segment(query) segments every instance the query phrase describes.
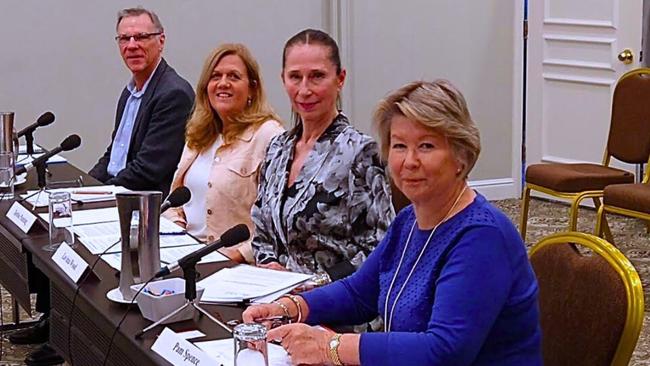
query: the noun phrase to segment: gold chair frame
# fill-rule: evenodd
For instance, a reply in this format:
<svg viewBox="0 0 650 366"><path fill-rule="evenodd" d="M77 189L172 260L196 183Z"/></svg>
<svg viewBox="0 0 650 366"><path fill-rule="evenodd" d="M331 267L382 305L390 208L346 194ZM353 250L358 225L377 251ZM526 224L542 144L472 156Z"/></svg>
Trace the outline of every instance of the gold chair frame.
<svg viewBox="0 0 650 366"><path fill-rule="evenodd" d="M553 245L571 243L583 245L606 260L612 266L623 282L627 300L627 311L625 323L611 366L624 366L628 364L636 345L643 324L644 306L644 295L641 281L636 270L627 257L606 240L591 234L576 232L564 232L545 237L532 247L529 253L529 259L542 248Z"/></svg>
<svg viewBox="0 0 650 366"><path fill-rule="evenodd" d="M602 237L603 231L608 230L605 213L612 213L644 220L646 222L647 230L650 231L650 214L606 204L604 203L598 208L597 215L597 219L595 231L596 236ZM642 180L641 184L647 184L650 180L650 170L646 169L643 180ZM647 166L650 169L650 160Z"/></svg>
<svg viewBox="0 0 650 366"><path fill-rule="evenodd" d="M522 200L520 222L520 232L524 242L526 238L528 216L531 190L535 190L557 198L568 200L570 201L569 220L568 231L577 231L577 221L580 202L587 198L592 198L596 209L600 212L602 205L600 199L603 195L604 190L593 190L577 192L562 192L554 190L534 184L526 183L522 195ZM605 217L603 216L602 220L597 220L597 224L601 225L596 232L600 234L603 233L608 240L613 241L613 238ZM650 68L639 68L628 72L621 76L617 83L619 83L628 77L640 74L646 74L650 72ZM612 157L606 146L601 164L608 168ZM650 168L650 155L647 162Z"/></svg>

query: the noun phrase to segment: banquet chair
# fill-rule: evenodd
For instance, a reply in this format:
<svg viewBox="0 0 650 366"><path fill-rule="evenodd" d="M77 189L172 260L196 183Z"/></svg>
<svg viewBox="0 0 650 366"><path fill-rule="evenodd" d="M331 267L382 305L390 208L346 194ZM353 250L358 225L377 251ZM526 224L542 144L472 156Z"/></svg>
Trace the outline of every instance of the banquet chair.
<svg viewBox="0 0 650 366"><path fill-rule="evenodd" d="M642 164L650 162L650 94L650 68L639 68L626 73L618 81L614 91L609 133L603 159L601 164L585 163L548 163L532 164L526 169L525 176L526 183L523 191L520 222L520 232L525 241L526 235L530 197L532 189L554 197L570 201L569 220L568 231L575 231L577 227L577 219L580 202L586 198L593 199L596 209L600 207L604 188L608 185L634 183L633 173L610 166L611 157L628 164ZM606 222L603 220L603 229L607 239L611 238Z"/></svg>
<svg viewBox="0 0 650 366"><path fill-rule="evenodd" d="M398 187L394 183L392 179L389 179L390 183L392 202L392 204L396 214L411 203L410 201Z"/></svg>
<svg viewBox="0 0 650 366"><path fill-rule="evenodd" d="M566 232L545 237L530 250L529 256L538 281L540 314L542 354L546 366L570 365L574 366L627 365L637 342L642 326L644 310L644 295L641 282L636 270L625 256L606 240L590 234L574 232Z"/></svg>
<svg viewBox="0 0 650 366"><path fill-rule="evenodd" d="M598 211L597 222L595 232L596 236L602 236L606 213L613 213L644 220L646 224L646 229L650 231L650 171L647 170L641 183L631 184L618 184L605 187L603 197L603 203Z"/></svg>

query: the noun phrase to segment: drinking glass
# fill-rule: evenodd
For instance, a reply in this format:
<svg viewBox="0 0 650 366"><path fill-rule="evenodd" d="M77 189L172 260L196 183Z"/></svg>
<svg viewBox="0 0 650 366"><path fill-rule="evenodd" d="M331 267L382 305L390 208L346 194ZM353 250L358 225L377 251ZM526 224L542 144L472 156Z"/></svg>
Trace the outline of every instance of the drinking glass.
<svg viewBox="0 0 650 366"><path fill-rule="evenodd" d="M61 241L63 240L74 248L74 233L73 228L72 205L71 194L68 192L51 192L49 195L49 244L43 249L47 251L56 251L60 245Z"/></svg>
<svg viewBox="0 0 650 366"><path fill-rule="evenodd" d="M261 324L251 323L238 324L233 330L234 346L234 366L268 366L268 358L267 343L266 339L267 331L265 326Z"/></svg>
<svg viewBox="0 0 650 366"><path fill-rule="evenodd" d="M14 162L15 164L14 156L13 152L0 152L0 199L5 200L9 200L14 198L15 167Z"/></svg>

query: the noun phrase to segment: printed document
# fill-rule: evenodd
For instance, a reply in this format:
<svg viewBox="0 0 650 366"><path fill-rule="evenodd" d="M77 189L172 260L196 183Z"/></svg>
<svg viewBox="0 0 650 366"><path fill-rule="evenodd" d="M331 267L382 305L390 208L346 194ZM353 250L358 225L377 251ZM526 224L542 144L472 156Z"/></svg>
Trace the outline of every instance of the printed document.
<svg viewBox="0 0 650 366"><path fill-rule="evenodd" d="M279 271L242 264L231 268L225 268L198 282L205 290L201 299L203 303L237 302L242 301L249 301L256 302L256 300L263 299L270 302L281 295L290 291L302 283L310 279L311 275L296 273L285 271ZM278 296L269 300L270 294L276 294Z"/></svg>

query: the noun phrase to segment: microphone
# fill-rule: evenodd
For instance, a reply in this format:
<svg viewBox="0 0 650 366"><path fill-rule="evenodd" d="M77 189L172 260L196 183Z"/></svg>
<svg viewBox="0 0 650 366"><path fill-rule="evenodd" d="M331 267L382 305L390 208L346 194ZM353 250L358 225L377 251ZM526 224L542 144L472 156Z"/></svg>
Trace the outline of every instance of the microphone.
<svg viewBox="0 0 650 366"><path fill-rule="evenodd" d="M69 136L57 147L35 159L31 163L27 164L20 168L16 170L15 175L19 175L25 173L30 170L35 166L43 163L53 156L63 151L67 151L75 149L81 145L81 139L78 135L74 134Z"/></svg>
<svg viewBox="0 0 650 366"><path fill-rule="evenodd" d="M218 240L201 248L162 268L156 273L155 278L160 278L173 272L180 268L185 268L189 265L194 265L206 255L223 247L230 247L249 239L250 235L248 227L244 224L239 224L225 231Z"/></svg>
<svg viewBox="0 0 650 366"><path fill-rule="evenodd" d="M160 212L161 214L170 208L173 208L181 206L187 203L191 198L191 193L189 189L185 186L181 186L176 189L171 193L169 195L166 199L162 204L160 208Z"/></svg>
<svg viewBox="0 0 650 366"><path fill-rule="evenodd" d="M48 111L44 113L38 118L36 122L28 126L16 133L16 138L29 134L39 127L46 126L54 122L55 118L54 114Z"/></svg>

